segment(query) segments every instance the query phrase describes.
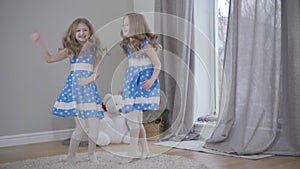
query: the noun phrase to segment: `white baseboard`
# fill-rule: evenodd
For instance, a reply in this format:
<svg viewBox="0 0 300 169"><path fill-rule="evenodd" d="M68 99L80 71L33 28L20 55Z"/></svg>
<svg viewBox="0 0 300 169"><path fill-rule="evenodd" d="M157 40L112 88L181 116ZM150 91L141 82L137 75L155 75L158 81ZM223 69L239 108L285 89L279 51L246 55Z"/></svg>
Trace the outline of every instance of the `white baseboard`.
<svg viewBox="0 0 300 169"><path fill-rule="evenodd" d="M38 143L54 141L62 140L70 137L74 129L68 129L64 130L59 130L42 132L32 133L23 134L4 136L0 136L0 147L5 147L21 145L36 143Z"/></svg>

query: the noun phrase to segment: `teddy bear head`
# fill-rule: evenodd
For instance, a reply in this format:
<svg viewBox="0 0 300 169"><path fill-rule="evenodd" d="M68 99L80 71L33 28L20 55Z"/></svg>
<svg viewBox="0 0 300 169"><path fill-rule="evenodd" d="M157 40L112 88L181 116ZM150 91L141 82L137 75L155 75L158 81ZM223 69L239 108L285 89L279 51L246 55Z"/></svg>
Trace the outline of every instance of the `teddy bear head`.
<svg viewBox="0 0 300 169"><path fill-rule="evenodd" d="M121 112L122 106L122 97L123 96L119 95L106 94L103 99L102 107L104 111L109 113L118 114Z"/></svg>

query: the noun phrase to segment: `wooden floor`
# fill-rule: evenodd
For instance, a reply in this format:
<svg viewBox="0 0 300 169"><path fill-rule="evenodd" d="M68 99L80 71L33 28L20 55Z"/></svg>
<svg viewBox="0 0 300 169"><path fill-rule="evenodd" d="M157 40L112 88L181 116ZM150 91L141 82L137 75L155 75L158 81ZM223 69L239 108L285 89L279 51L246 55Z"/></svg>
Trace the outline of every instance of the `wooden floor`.
<svg viewBox="0 0 300 169"><path fill-rule="evenodd" d="M207 166L212 169L300 169L300 157L286 156L275 156L262 159L258 160L250 160L238 158L224 156L185 150L165 147L157 146L153 145L152 142L149 142L150 151L153 153L163 153L171 155L183 156L189 158L199 161ZM55 155L66 154L68 150L68 146L62 145L61 141L54 141L56 142L51 142L25 145L9 147L0 148L0 163L10 162L15 161L29 159L46 156L51 156ZM116 151L125 150L127 145L113 145L102 148L97 147L97 151L108 151L112 152ZM78 152L87 152L87 147L80 147Z"/></svg>

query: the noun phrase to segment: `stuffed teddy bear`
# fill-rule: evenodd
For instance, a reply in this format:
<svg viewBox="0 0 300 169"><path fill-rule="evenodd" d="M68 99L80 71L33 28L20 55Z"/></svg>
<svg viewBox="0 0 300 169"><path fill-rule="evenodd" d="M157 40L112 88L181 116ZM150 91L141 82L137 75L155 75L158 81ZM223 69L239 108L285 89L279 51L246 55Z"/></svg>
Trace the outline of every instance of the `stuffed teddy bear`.
<svg viewBox="0 0 300 169"><path fill-rule="evenodd" d="M122 107L122 99L121 95L118 95L106 94L103 99L102 102L102 107L104 111L104 117L100 122L97 143L100 146L104 146L108 145L112 143L129 143L130 140L129 129L127 125L126 120L120 113L120 111Z"/></svg>

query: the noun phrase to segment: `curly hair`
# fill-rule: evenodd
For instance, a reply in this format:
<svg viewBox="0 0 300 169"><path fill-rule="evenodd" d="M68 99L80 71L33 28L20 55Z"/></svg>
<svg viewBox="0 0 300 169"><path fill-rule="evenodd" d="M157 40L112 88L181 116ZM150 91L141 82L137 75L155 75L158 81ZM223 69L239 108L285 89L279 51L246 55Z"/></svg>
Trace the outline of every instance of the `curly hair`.
<svg viewBox="0 0 300 169"><path fill-rule="evenodd" d="M151 45L156 49L162 48L161 47L161 46L158 42L158 37L156 34L152 33L148 26L148 25L143 15L138 13L130 13L126 15L125 15L123 19L128 18L129 22L129 36L125 36L123 35L123 31L121 30L120 34L123 39L120 44L120 46L123 50L124 53L126 53L126 46L128 46L135 52L140 50L140 47L144 40L144 39L148 38L147 39L151 40Z"/></svg>
<svg viewBox="0 0 300 169"><path fill-rule="evenodd" d="M101 47L101 43L99 38L94 35L94 30L91 24L87 19L83 18L78 18L74 20L65 33L62 39L62 48L60 48L60 50L66 48L68 49L68 54L73 55L80 55L85 58L85 55L82 55L81 51L85 49L86 49L92 52L93 56L95 57L95 61L94 65L98 63L100 60L102 56L105 49ZM76 39L76 32L77 26L81 23L85 24L89 29L90 35L90 36L89 40L83 45L79 43Z"/></svg>

